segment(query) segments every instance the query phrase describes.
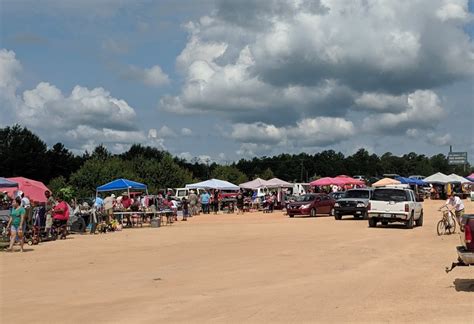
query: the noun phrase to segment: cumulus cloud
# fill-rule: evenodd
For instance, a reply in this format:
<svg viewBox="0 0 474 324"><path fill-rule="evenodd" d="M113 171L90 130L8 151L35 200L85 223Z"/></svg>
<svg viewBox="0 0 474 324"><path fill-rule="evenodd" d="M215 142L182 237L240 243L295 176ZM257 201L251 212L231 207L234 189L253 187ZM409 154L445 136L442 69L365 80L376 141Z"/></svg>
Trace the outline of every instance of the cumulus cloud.
<svg viewBox="0 0 474 324"><path fill-rule="evenodd" d="M35 88L24 91L21 95L17 95L19 85L18 76L21 66L13 51L0 50L0 98L15 116L15 121L30 128L37 133L50 144L60 141L66 144L77 152L91 149L102 143L119 152L134 143L139 143L164 148L164 142L159 133L153 129L146 134L143 130L138 129L136 119L136 112L126 101L113 97L109 92L102 88L89 89L81 86L75 86L69 95L64 93L54 85L46 82L40 82Z"/></svg>
<svg viewBox="0 0 474 324"><path fill-rule="evenodd" d="M176 135L177 135L175 131L169 127L165 125L158 130L157 135L160 137L167 138L176 137Z"/></svg>
<svg viewBox="0 0 474 324"><path fill-rule="evenodd" d="M238 125L233 129L232 138L242 143L281 143L281 138L296 144L294 133L303 126L309 134L314 127L320 131L310 145L334 144L351 134L351 125L362 120L370 132L406 134L408 129L431 128L443 117L443 108L434 88L474 76L474 46L463 28L469 17L466 1L431 0L406 2L392 1L297 1L283 0L261 1L241 1L221 0L216 2L216 10L185 26L189 34L188 42L176 61L177 68L183 74L184 83L178 95L161 97L159 108L166 111L183 114L208 112L222 117ZM318 118L332 118L338 121L333 127L341 127L342 137L335 136L333 140L321 140L323 125ZM240 153L251 152L253 147L245 146ZM310 120L318 124L306 125ZM249 133L254 138L249 142Z"/></svg>
<svg viewBox="0 0 474 324"><path fill-rule="evenodd" d="M187 128L182 128L181 131L181 135L186 136L191 136L193 133L191 129Z"/></svg>
<svg viewBox="0 0 474 324"><path fill-rule="evenodd" d="M427 135L427 142L433 145L440 146L444 146L448 145L452 143L452 138L451 134L447 133L443 134L437 134L433 132L429 132Z"/></svg>
<svg viewBox="0 0 474 324"><path fill-rule="evenodd" d="M169 76L163 72L162 68L158 65L151 66L153 67L143 69L135 66L130 66L121 73L121 76L126 79L139 81L148 86L153 87L160 87L169 84L170 82Z"/></svg>

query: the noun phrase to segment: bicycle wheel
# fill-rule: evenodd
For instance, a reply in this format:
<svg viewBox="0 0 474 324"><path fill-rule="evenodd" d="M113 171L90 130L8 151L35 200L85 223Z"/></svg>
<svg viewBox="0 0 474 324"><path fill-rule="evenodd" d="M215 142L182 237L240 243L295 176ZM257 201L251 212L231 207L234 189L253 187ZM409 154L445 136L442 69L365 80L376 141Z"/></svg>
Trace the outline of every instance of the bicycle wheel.
<svg viewBox="0 0 474 324"><path fill-rule="evenodd" d="M437 225L437 233L439 236L445 234L446 229L445 222L442 220L440 220Z"/></svg>
<svg viewBox="0 0 474 324"><path fill-rule="evenodd" d="M449 234L454 234L456 230L456 220L453 220L453 224L448 230Z"/></svg>

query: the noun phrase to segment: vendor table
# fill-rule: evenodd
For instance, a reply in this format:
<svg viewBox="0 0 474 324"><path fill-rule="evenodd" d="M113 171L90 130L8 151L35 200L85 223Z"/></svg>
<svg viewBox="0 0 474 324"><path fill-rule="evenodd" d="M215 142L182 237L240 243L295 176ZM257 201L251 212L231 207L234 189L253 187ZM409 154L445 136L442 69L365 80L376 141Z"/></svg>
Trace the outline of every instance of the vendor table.
<svg viewBox="0 0 474 324"><path fill-rule="evenodd" d="M166 224L170 226L173 222L173 218L174 214L172 210L165 210L161 211L117 211L113 213L116 218L118 218L123 227L126 223L124 222L125 218L124 216L132 215L136 215L141 216L138 218L137 225L143 226L143 217L148 216L146 215L151 215L153 219L157 217L161 218L160 219L160 222L163 222L165 216L166 220ZM132 226L134 225L132 220Z"/></svg>

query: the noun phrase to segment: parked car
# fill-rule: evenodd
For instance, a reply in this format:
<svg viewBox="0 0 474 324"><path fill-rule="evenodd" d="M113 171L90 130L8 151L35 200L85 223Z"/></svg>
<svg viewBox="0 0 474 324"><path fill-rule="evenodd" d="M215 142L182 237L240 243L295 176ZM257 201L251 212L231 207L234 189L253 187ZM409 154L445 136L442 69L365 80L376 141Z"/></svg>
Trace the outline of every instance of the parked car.
<svg viewBox="0 0 474 324"><path fill-rule="evenodd" d="M423 226L423 207L421 201L415 197L414 191L402 186L399 187L393 186L374 189L368 208L369 227L375 227L379 221L384 225L394 222L401 222L405 223L406 227L411 229L416 222L416 226Z"/></svg>
<svg viewBox="0 0 474 324"><path fill-rule="evenodd" d="M368 207L369 201L372 195L373 189L367 188L362 188L356 189L349 190L345 193L343 197L337 200L334 206L335 210L334 216L336 220L340 220L345 215L351 215L355 218L363 217L364 219L368 219Z"/></svg>
<svg viewBox="0 0 474 324"><path fill-rule="evenodd" d="M334 215L334 208L335 200L327 194L316 193L314 194L307 194L297 197L296 201L289 204L288 206L287 213L289 217L293 217L296 215L309 215L314 217L318 214L327 214Z"/></svg>
<svg viewBox="0 0 474 324"><path fill-rule="evenodd" d="M457 249L458 258L457 262L453 262L450 268L446 267L446 272L449 272L457 266L474 266L474 242L473 238L474 230L474 214L465 214L461 221L461 233L460 231L461 246L457 246L456 251Z"/></svg>
<svg viewBox="0 0 474 324"><path fill-rule="evenodd" d="M333 192L329 193L329 196L333 198L333 199L337 201L337 200L342 198L345 194L345 192L341 191L337 191L339 192Z"/></svg>

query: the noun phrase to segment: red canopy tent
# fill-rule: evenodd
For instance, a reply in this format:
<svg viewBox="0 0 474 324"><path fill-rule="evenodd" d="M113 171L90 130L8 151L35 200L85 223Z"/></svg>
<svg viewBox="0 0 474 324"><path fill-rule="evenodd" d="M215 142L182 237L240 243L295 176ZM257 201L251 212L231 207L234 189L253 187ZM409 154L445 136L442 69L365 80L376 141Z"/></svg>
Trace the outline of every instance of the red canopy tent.
<svg viewBox="0 0 474 324"><path fill-rule="evenodd" d="M21 177L6 178L17 183L18 183L18 188L5 188L4 191L6 191L8 195L12 197L14 196L14 192L18 190L23 192L31 201L40 202L46 202L46 198L44 194L45 190L49 190L42 182Z"/></svg>
<svg viewBox="0 0 474 324"><path fill-rule="evenodd" d="M342 184L347 185L349 184L354 185L364 185L366 184L362 181L357 179L355 179L349 176L345 175L340 175L335 178L340 179L345 183Z"/></svg>
<svg viewBox="0 0 474 324"><path fill-rule="evenodd" d="M338 178L324 177L311 182L310 185L313 186L319 186L338 185L344 185L344 181L342 179Z"/></svg>

